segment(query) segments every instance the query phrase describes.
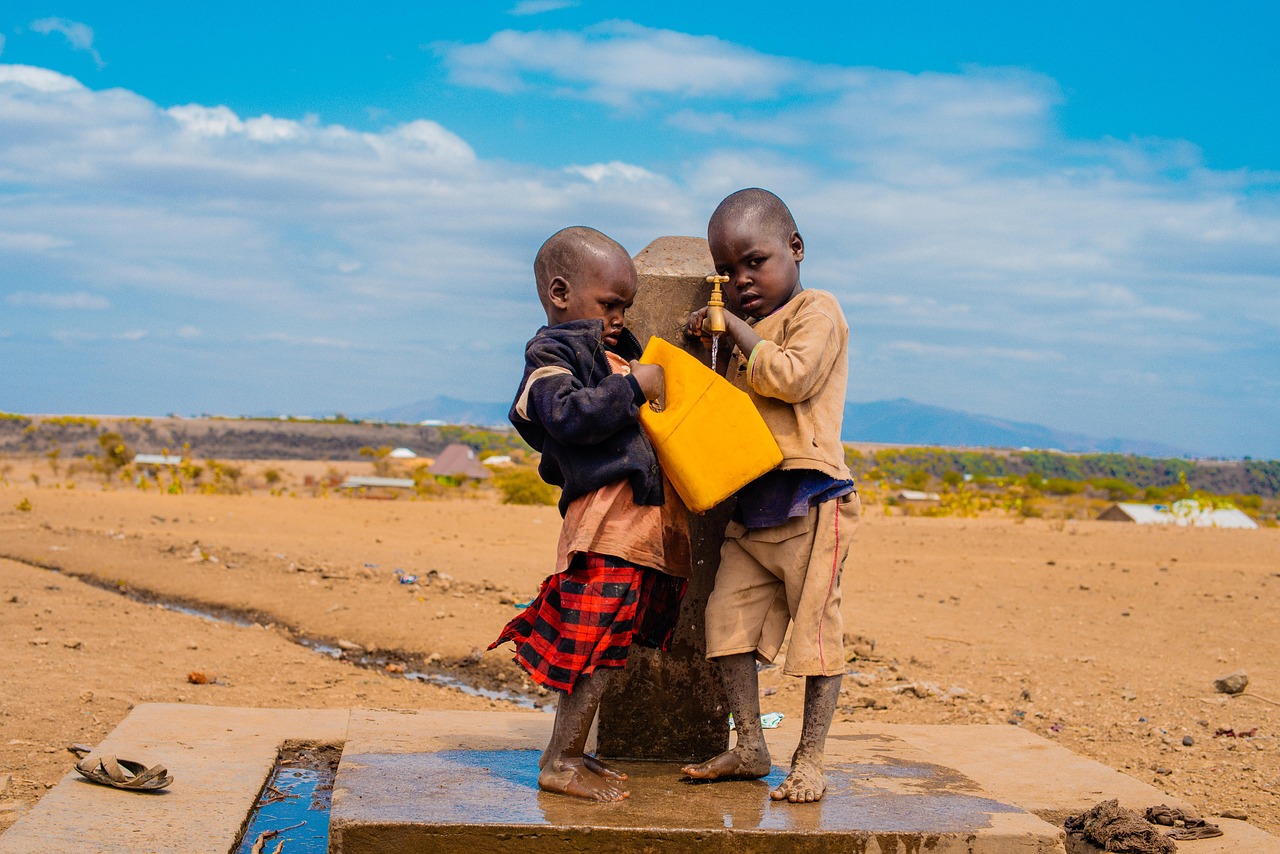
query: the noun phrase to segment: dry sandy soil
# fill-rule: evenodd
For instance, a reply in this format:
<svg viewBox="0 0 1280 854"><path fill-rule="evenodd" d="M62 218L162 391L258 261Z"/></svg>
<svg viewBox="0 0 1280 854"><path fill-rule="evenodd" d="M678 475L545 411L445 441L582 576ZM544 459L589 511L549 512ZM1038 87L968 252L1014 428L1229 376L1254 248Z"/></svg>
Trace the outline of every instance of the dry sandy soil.
<svg viewBox="0 0 1280 854"><path fill-rule="evenodd" d="M32 485L20 464L0 486L0 740L0 830L65 774L73 760L64 744L100 740L137 702L192 702L241 706L469 709L513 706L389 673L402 665L520 692L529 687L504 652L478 653L541 583L560 522L555 509L503 506L492 499L395 501L253 495L178 495ZM850 719L916 723L983 722L1019 725L1195 804L1207 813L1242 809L1256 825L1280 834L1280 640L1280 530L1236 531L1138 528L1117 523L890 517L872 506L844 578L847 631L875 640L874 651L851 662L840 716ZM802 694L799 684L771 668L762 674L763 709L787 714L783 727L796 726ZM302 637L374 651L372 667L334 659L298 644ZM1235 699L1214 692L1213 679L1239 668L1249 672L1249 692ZM250 618L239 626L157 606L156 598ZM208 685L188 682L193 670L214 678ZM396 570L419 577L417 584L400 584Z"/></svg>

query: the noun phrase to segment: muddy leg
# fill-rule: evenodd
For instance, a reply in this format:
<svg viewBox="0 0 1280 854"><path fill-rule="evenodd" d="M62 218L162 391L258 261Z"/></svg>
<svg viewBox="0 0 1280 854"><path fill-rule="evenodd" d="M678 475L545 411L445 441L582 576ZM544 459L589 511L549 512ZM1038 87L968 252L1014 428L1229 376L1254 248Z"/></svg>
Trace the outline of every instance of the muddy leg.
<svg viewBox="0 0 1280 854"><path fill-rule="evenodd" d="M759 693L755 657L752 652L720 657L717 661L735 723L736 743L734 747L704 762L682 767L682 772L692 778L708 780L723 779L758 779L767 775L771 768L771 759L763 734L760 722Z"/></svg>
<svg viewBox="0 0 1280 854"><path fill-rule="evenodd" d="M578 680L572 693L560 694L551 740L540 762L541 770L538 780L539 787L545 790L587 799L603 801L616 801L629 797L629 792L612 777L607 778L589 768L584 753L585 744L602 696L612 674L611 670L602 668Z"/></svg>
<svg viewBox="0 0 1280 854"><path fill-rule="evenodd" d="M801 738L792 759L792 768L786 779L771 794L772 799L800 803L814 802L821 799L827 787L823 771L825 743L834 715L842 680L842 673L832 676L806 676L804 715Z"/></svg>

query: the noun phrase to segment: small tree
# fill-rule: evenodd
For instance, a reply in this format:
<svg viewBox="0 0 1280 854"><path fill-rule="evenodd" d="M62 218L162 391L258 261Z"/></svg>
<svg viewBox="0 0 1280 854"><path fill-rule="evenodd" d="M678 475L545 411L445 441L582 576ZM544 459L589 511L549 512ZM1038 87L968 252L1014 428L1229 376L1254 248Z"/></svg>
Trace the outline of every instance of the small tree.
<svg viewBox="0 0 1280 854"><path fill-rule="evenodd" d="M501 493L505 504L543 505L552 505L558 501L558 490L542 480L535 469L526 467L516 467L495 474L494 483Z"/></svg>

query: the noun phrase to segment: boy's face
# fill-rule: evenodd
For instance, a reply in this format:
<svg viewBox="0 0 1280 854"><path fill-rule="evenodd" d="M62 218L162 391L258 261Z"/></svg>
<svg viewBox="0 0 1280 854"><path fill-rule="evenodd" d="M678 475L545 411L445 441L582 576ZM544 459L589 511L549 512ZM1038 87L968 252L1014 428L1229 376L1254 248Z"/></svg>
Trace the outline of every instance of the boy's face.
<svg viewBox="0 0 1280 854"><path fill-rule="evenodd" d="M555 324L578 320L599 318L604 322L603 339L606 345L616 346L623 326L625 310L633 304L637 289L637 276L631 259L617 252L602 256L592 253L583 263L577 272L567 277L557 277L548 285L549 319Z"/></svg>
<svg viewBox="0 0 1280 854"><path fill-rule="evenodd" d="M742 220L717 222L709 232L710 249L717 273L730 278L725 290L728 306L738 314L756 318L767 316L788 302L800 289L799 266L804 254L803 240L796 231L786 238L768 231L751 217Z"/></svg>

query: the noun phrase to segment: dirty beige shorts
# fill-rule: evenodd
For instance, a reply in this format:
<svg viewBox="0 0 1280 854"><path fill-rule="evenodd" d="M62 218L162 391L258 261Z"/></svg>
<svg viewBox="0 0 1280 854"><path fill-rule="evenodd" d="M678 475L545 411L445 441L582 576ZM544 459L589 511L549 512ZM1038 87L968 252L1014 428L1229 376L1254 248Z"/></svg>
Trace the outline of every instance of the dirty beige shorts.
<svg viewBox="0 0 1280 854"><path fill-rule="evenodd" d="M714 585L706 609L707 659L753 651L759 661L773 662L781 647L790 621L794 623L784 669L788 675L836 675L844 671L840 581L842 568L861 515L861 504L856 492L811 508L809 514L770 528L748 529L736 522L729 522Z"/></svg>

